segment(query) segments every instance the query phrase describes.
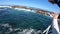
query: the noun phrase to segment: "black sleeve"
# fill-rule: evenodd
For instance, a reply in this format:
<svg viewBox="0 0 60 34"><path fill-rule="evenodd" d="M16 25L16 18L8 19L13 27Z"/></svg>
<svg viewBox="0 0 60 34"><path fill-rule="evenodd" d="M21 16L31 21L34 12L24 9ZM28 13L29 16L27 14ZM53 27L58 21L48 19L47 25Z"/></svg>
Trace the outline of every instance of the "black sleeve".
<svg viewBox="0 0 60 34"><path fill-rule="evenodd" d="M54 1L60 8L60 0L54 0Z"/></svg>
<svg viewBox="0 0 60 34"><path fill-rule="evenodd" d="M60 2L59 0L58 5L60 8Z"/></svg>
<svg viewBox="0 0 60 34"><path fill-rule="evenodd" d="M60 19L60 15L59 13L58 19Z"/></svg>

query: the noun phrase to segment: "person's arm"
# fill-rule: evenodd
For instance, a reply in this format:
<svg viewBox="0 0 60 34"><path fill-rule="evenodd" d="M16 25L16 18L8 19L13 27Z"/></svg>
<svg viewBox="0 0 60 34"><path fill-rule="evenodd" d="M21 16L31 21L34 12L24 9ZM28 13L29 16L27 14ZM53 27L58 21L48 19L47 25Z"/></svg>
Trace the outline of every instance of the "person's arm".
<svg viewBox="0 0 60 34"><path fill-rule="evenodd" d="M53 26L59 34L60 34L59 32L58 21L57 23L58 18L58 14L54 14L53 19Z"/></svg>

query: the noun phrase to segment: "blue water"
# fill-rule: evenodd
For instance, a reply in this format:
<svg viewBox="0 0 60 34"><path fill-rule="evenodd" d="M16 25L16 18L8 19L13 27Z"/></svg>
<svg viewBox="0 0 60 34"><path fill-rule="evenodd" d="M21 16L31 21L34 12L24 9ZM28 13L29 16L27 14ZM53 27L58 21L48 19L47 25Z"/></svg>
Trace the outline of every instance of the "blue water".
<svg viewBox="0 0 60 34"><path fill-rule="evenodd" d="M37 30L41 30L42 31L46 29L52 22L52 18L49 17L44 15L32 12L30 12L22 10L18 10L7 8L9 9L1 10L0 11L0 24L7 24L8 23L11 27L12 28L16 28L25 29L29 29L29 28ZM5 29L0 28L0 31L4 30L7 31ZM0 27L1 27L1 26L0 25Z"/></svg>

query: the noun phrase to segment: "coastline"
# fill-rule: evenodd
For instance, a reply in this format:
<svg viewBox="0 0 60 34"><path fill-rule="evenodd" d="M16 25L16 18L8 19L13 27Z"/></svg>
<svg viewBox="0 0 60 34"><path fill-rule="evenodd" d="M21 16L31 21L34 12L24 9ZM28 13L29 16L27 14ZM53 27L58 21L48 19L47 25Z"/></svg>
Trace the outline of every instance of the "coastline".
<svg viewBox="0 0 60 34"><path fill-rule="evenodd" d="M0 6L1 7L14 8L12 9L19 10L23 10L32 12L45 15L48 16L50 16L50 18L52 14L53 16L54 12L52 12L40 9L34 8L23 6Z"/></svg>

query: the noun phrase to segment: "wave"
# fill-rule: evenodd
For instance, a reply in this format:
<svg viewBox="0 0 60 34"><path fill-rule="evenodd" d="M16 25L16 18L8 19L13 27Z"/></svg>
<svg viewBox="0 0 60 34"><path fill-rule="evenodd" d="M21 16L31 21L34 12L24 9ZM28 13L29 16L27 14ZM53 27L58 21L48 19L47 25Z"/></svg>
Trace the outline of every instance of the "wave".
<svg viewBox="0 0 60 34"><path fill-rule="evenodd" d="M2 33L7 34L36 34L41 33L42 34L42 31L40 30L37 31L37 30L31 28L27 29L23 29L17 28L12 28L12 26L11 26L7 23L5 24L0 24L0 34L4 34ZM2 29L2 30L1 31L1 29Z"/></svg>

